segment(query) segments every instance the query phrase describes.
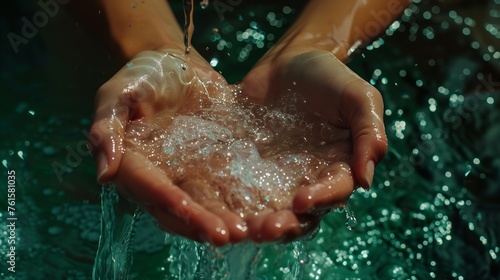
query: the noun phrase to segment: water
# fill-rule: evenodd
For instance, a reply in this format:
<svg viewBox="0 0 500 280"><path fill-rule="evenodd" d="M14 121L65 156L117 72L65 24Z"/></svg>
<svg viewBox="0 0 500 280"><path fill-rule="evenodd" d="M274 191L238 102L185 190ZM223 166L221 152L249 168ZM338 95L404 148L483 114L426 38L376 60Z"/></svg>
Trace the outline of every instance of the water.
<svg viewBox="0 0 500 280"><path fill-rule="evenodd" d="M499 279L499 215L498 176L500 152L498 148L500 114L495 54L494 42L484 46L473 35L464 35L462 30L484 27L482 20L495 25L495 18L486 13L482 19L468 15L469 7L447 7L435 2L423 1L412 5L400 22L391 27L384 38L377 40L349 63L352 68L382 91L385 103L385 121L390 144L389 156L378 166L373 186L369 192L355 192L349 202L357 220L356 229L347 230L345 213L332 212L324 218L314 238L286 245L274 244L215 249L173 236L165 236L154 227L154 222L145 214L137 215L134 235L120 234L107 242L123 241L133 245L133 251L121 250L122 269L132 260L128 273L130 279L196 279L234 276L238 279L346 279ZM100 237L101 189L95 182L95 164L89 155L77 151L91 121L92 103L89 97L117 69L109 64L109 52L86 37L73 21L69 25L61 10L28 44L20 46L19 54L14 54L8 41L4 40L0 59L4 68L0 75L5 97L1 104L0 163L16 170L18 184L17 193L18 237L18 270L15 279L90 279L98 247L96 237ZM193 38L193 44L207 47L198 50L232 81L237 81L268 46L276 41L297 12L297 6L291 3L249 9L244 3L232 12L224 12L224 22L214 13L213 22L207 21L207 31ZM40 6L21 12L12 5L20 2L6 2L0 31L20 33L19 19L40 11ZM136 208L121 198L115 205L116 225L112 230L130 229ZM0 256L0 279L13 279L5 270L5 254ZM60 181L53 168L55 161L67 167ZM5 201L1 199L0 228L5 229ZM7 251L5 238L0 238L1 252ZM86 52L65 52L66 48L77 49L84 47ZM59 42L61 36L69 39L63 47ZM114 248L132 248L118 242ZM123 254L131 254L131 259L124 258ZM203 13L211 12L211 4Z"/></svg>
<svg viewBox="0 0 500 280"><path fill-rule="evenodd" d="M355 229L357 225L357 221L351 208L347 202L344 208L346 219L345 225L349 230L353 230Z"/></svg>
<svg viewBox="0 0 500 280"><path fill-rule="evenodd" d="M413 181L407 181L409 171L413 179L419 171L412 169L423 165L414 163L417 158L405 158L399 151L408 149L398 145L397 139L413 138L409 130L422 132L414 150L408 150L410 155L423 156L425 161L437 165L436 170L442 170L445 164L439 162L447 159L446 145L439 149L433 144L445 144L441 142L429 144L429 137L440 140L436 130L435 116L442 112L436 108L438 96L428 99L427 106L420 110L403 106L406 97L404 93L401 97L385 98L388 105L386 112L388 123L393 125L388 128L392 144L399 148L390 150L389 161L398 162L394 171L390 166L379 167L374 188L380 188L383 192L356 193L350 203L345 205L343 217L328 215L312 240L295 242L293 247L269 245L265 248L246 244L222 249L223 253L212 255L201 245L185 240L178 241L174 247L179 249L171 253L173 267L162 267L174 278L194 278L204 276L208 278L256 279L263 270L265 277L301 279L306 275L311 278L324 276L343 275L339 278L365 278L369 275L377 279L411 279L450 277L461 279L466 275L484 276L495 271L482 270L475 272L467 271L459 268L460 259L446 252L462 250L464 244L452 229L453 225L460 228L460 224L453 223L455 208L461 213L460 217L469 230L477 231L473 216L464 213L473 211L470 195L456 188L451 193L452 177L451 172L444 169L442 179L434 179L437 184L446 178L444 185L437 188L422 175ZM374 69L370 82L387 91L398 90L408 91L417 90L428 82L419 77L412 84L405 80L408 70L400 69L394 74L384 74L391 70L388 64L387 70ZM253 262L239 263L236 267L243 267L244 274L234 273L229 262L234 251L240 254L247 252L242 259L253 259ZM269 256L281 254L280 250L299 253L284 262L273 263L278 269L271 272ZM405 114L415 114L419 128L410 128ZM367 48L371 51L390 43L380 40ZM453 76L449 76L436 88L440 87L451 87ZM497 247L493 246L489 253L493 262L497 262ZM272 131L281 131L286 125L273 124L268 128ZM485 244L493 237L479 234L479 241ZM265 115L267 108L255 108L253 113ZM362 55L367 62L374 58L370 52L366 52ZM224 134L224 139L235 137L230 134L234 127ZM355 218L352 208L357 209L359 221ZM401 186L404 181L405 189L399 190L392 186ZM406 165L409 159L413 164L410 169ZM371 63L385 69L381 63ZM428 137L426 130L434 132ZM388 59L393 65L399 62ZM208 268L199 264L209 263ZM327 240L336 240L333 245ZM468 254L472 253L475 249L470 248ZM215 130L224 130L220 126ZM174 145L168 144L169 149Z"/></svg>
<svg viewBox="0 0 500 280"><path fill-rule="evenodd" d="M286 245L273 244L267 245L257 245L250 242L218 248L200 244L184 238L163 233L155 226L152 218L146 214L141 215L138 209L133 216L124 213L115 189L112 186L103 190L102 200L103 214L102 234L94 270L94 279L124 279L140 277L147 277L155 272L168 272L168 279L266 279L271 269L279 271L284 276L280 279L301 279L308 260L306 248L308 240L295 241ZM143 273L128 273L134 251L154 254L159 252L166 253L171 257L160 259L161 265L156 270Z"/></svg>
<svg viewBox="0 0 500 280"><path fill-rule="evenodd" d="M204 182L208 188L185 190L193 197L216 198L225 201L229 209L244 218L269 209L278 210L290 208L297 190L318 180L325 168L332 165L339 154L335 144L339 138L334 127L314 114L303 112L297 112L298 103L303 103L296 94L287 93L274 106L252 105L242 105L226 102L220 102L204 107L198 111L185 115L167 116L168 121L158 119L158 123L169 123L169 126L155 125L140 121L133 122L127 132L126 139L133 150L140 150L153 162L160 167L174 183L179 184L188 180ZM236 91L235 95L242 94Z"/></svg>
<svg viewBox="0 0 500 280"><path fill-rule="evenodd" d="M194 0L183 0L184 18L184 37L185 53L186 55L190 53L192 35L194 31L193 12L194 14Z"/></svg>

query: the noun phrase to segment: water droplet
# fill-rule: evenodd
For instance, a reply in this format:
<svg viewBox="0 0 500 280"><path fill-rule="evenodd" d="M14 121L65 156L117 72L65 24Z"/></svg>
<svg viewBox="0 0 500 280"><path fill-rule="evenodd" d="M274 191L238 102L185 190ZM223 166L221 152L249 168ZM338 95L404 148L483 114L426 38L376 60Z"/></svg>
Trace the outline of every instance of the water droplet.
<svg viewBox="0 0 500 280"><path fill-rule="evenodd" d="M353 230L355 229L357 225L357 221L352 210L351 210L349 205L347 202L344 208L346 219L345 226L346 226L348 230Z"/></svg>

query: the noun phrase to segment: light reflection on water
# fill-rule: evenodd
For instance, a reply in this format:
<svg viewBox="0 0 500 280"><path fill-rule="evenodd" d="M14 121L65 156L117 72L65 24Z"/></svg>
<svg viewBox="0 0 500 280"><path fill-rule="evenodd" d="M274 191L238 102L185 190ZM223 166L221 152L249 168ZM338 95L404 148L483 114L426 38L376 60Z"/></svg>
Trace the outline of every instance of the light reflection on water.
<svg viewBox="0 0 500 280"><path fill-rule="evenodd" d="M118 255L118 269L124 269L130 261L130 279L161 278L173 279L238 277L252 279L338 279L351 278L374 279L426 279L430 278L479 279L498 278L500 273L499 216L498 171L500 167L500 151L498 147L500 114L498 98L499 77L494 71L498 52L494 47L484 46L473 36L475 26L486 26L463 14L463 9L442 7L422 1L407 10L401 20L386 32L387 36L377 41L356 57L350 65L362 76L380 89L384 96L386 109L385 121L390 143L389 155L377 169L374 186L370 192L353 194L350 204L358 220L357 228L349 232L345 227L345 214L333 212L324 219L320 229L312 240L280 245L257 246L249 244L213 250L178 237L167 236L157 231L146 215L131 216L135 211L122 212L116 207L117 219L112 224L117 236L106 241ZM91 276L99 232L99 216L98 189L87 188L95 185L93 161L89 156L82 157L81 162L66 173L61 183L53 174L52 163L56 161L64 163L68 154L67 146L75 148L82 137L81 128L89 125L90 104L85 111L67 96L63 101L78 112L70 112L57 106L61 99L42 100L40 96L54 89L44 80L36 77L45 71L42 65L29 72L30 64L17 64L11 61L12 67L0 75L7 92L15 93L10 106L2 103L2 123L0 157L3 164L18 170L18 209L19 271L16 279L87 279ZM261 28L247 20L253 17L241 9L226 15L226 21L217 24L218 37L214 35L209 51L204 53L210 59L215 58L217 70L229 72L223 61L252 61L263 52L262 43L267 47L279 39L278 21L286 23L282 16L296 12L282 7L262 16L273 29ZM494 36L494 18L485 17L488 32ZM78 89L74 81L59 91L67 93ZM35 76L28 87L23 81L27 72ZM2 238L0 251L5 252L7 244ZM232 16L237 19L235 25L227 24ZM6 228L3 211L0 228ZM134 233L127 228L136 220ZM459 30L463 36L454 36L453 30ZM125 245L133 239L133 250ZM3 269L6 257L0 257ZM2 269L0 278L8 277ZM487 5L499 5L494 0ZM108 206L104 212L112 215ZM235 55L226 57L233 49ZM1 199L2 212L5 205Z"/></svg>

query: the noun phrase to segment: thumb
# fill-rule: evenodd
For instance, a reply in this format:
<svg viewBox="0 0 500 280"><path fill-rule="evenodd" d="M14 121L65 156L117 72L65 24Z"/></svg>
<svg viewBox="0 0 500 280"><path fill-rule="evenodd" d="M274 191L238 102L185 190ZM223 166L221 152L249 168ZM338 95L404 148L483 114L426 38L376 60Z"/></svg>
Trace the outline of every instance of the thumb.
<svg viewBox="0 0 500 280"><path fill-rule="evenodd" d="M374 87L359 78L361 82L352 83L344 89L340 105L344 110L344 115L348 125L351 129L353 144L353 158L351 163L356 183L368 189L371 185L373 180L375 166L382 160L386 153L388 144L383 121L383 103L381 95Z"/></svg>
<svg viewBox="0 0 500 280"><path fill-rule="evenodd" d="M383 120L383 103L381 94L371 85L365 81L330 53L323 51L319 51L300 55L290 61L283 77L285 86L303 94L312 108L318 113L326 117L334 124L341 127L350 127L353 141L353 155L351 166L356 183L364 187L369 187L372 183L375 165L384 157L387 150L387 140Z"/></svg>
<svg viewBox="0 0 500 280"><path fill-rule="evenodd" d="M108 103L109 105L96 109L94 119L88 137L88 143L97 164L97 181L102 184L113 178L118 169L119 164L121 160L123 149L123 142L125 131L125 126L129 118L129 107L124 104L118 104ZM97 99L105 94L102 86L97 93ZM97 107L102 103L96 102Z"/></svg>

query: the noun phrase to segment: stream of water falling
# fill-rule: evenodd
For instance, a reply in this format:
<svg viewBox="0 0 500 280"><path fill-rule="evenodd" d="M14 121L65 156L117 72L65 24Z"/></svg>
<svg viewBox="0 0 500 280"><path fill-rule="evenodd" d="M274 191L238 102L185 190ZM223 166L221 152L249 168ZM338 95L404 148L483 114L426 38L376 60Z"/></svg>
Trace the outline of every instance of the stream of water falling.
<svg viewBox="0 0 500 280"><path fill-rule="evenodd" d="M191 40L194 29L193 15L194 11L194 0L183 0L184 18L185 23L184 28L184 36L185 54L188 55L190 51L191 47ZM202 2L203 3L206 1Z"/></svg>
<svg viewBox="0 0 500 280"><path fill-rule="evenodd" d="M129 271L132 264L134 251L140 251L152 253L164 250L170 255L167 259L161 259L162 267L169 279L266 279L270 268L266 262L273 261L269 265L275 268L284 269L284 280L301 279L304 272L304 267L308 261L308 256L306 246L308 240L304 239L285 244L256 244L249 242L217 248L201 244L185 238L162 232L157 228L152 217L138 210L133 214L127 214L122 204L127 202L119 200L119 196L114 187L114 185L103 189L101 198L102 206L101 234L93 272L93 279L136 279L137 275L130 275ZM268 256L276 256L275 260L270 260Z"/></svg>

